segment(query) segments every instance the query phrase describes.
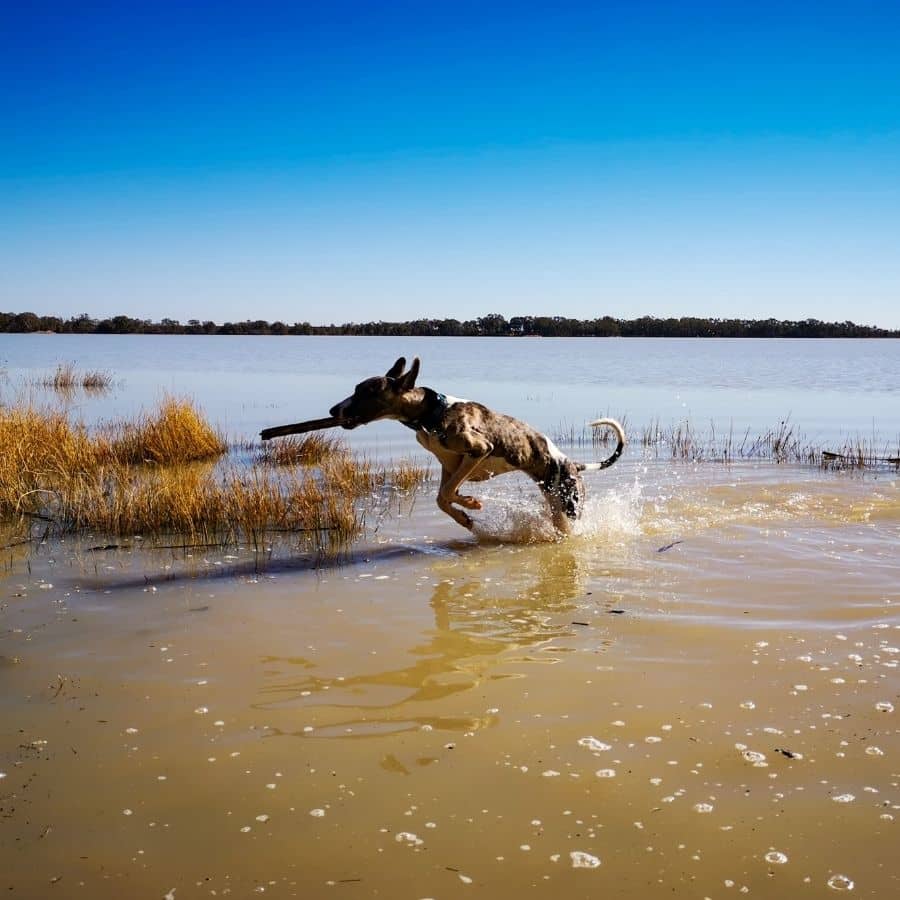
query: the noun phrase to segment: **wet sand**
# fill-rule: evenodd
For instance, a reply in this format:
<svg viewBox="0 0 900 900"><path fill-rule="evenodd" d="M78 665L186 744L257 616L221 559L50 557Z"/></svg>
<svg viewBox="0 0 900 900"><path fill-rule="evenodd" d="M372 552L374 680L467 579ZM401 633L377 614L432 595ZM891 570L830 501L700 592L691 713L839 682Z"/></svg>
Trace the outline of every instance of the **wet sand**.
<svg viewBox="0 0 900 900"><path fill-rule="evenodd" d="M896 707L900 707L900 488L896 475L827 474L796 467L649 464L629 459L589 480L593 496L581 532L560 543L521 542L542 535L531 486L511 479L472 488L487 500L481 537L471 538L433 507L433 483L337 564L310 568L284 552L258 573L250 551L94 551L67 541L26 558L9 549L0 596L0 887L8 897L196 897L219 896L443 898L467 897L826 897L838 893L885 899L899 893L900 743Z"/></svg>

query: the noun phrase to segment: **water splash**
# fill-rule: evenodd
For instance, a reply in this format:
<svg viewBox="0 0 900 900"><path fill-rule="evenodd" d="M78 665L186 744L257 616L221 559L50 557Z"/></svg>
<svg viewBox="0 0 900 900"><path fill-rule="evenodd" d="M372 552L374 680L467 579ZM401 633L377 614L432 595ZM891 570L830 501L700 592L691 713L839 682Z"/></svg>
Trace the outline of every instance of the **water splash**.
<svg viewBox="0 0 900 900"><path fill-rule="evenodd" d="M545 501L531 487L518 480L508 480L502 489L491 484L491 494L477 518L473 531L480 541L519 544L550 543L565 540L554 529ZM642 533L641 523L643 507L641 482L636 478L627 488L611 488L598 493L592 491L588 484L590 495L585 503L582 517L574 523L570 537L617 541L634 538Z"/></svg>

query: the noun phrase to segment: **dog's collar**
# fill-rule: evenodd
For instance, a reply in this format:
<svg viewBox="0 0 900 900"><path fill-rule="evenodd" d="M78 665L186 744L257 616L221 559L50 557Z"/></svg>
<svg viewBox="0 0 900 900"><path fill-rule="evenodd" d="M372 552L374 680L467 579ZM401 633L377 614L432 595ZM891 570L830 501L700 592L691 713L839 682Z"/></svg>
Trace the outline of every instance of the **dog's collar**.
<svg viewBox="0 0 900 900"><path fill-rule="evenodd" d="M423 405L427 408L423 414L414 419L408 420L401 420L403 425L415 431L427 431L432 432L438 429L445 411L449 405L446 395L437 392L430 388L421 388L426 393Z"/></svg>

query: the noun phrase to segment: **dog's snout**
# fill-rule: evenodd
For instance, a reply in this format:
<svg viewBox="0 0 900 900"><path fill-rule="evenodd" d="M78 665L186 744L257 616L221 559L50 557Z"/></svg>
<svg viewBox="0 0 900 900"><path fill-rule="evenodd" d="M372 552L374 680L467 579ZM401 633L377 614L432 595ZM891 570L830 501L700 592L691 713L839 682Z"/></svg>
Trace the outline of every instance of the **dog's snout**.
<svg viewBox="0 0 900 900"><path fill-rule="evenodd" d="M329 413L332 417L339 418L340 416L341 404L339 403L330 408Z"/></svg>

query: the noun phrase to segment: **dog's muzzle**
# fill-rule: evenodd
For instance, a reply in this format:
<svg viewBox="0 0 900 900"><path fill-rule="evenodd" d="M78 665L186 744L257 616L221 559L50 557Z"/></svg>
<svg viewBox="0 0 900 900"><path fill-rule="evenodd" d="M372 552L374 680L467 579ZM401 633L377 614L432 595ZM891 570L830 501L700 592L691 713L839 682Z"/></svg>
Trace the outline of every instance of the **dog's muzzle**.
<svg viewBox="0 0 900 900"><path fill-rule="evenodd" d="M346 415L347 403L348 402L344 401L332 407L329 411L329 415L341 421L338 424L343 428L347 430L351 430L359 425L364 424L362 419Z"/></svg>

